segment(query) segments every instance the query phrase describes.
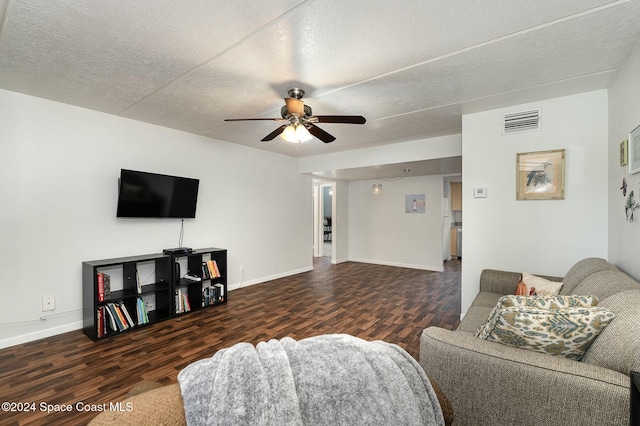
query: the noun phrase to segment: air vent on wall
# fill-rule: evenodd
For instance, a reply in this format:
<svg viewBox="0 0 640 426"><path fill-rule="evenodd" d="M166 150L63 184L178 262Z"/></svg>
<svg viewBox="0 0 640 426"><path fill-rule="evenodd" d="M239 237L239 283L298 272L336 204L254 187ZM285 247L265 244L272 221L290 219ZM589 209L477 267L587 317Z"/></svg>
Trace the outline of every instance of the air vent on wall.
<svg viewBox="0 0 640 426"><path fill-rule="evenodd" d="M525 111L507 114L504 115L504 119L503 134L509 134L541 130L540 129L540 109Z"/></svg>

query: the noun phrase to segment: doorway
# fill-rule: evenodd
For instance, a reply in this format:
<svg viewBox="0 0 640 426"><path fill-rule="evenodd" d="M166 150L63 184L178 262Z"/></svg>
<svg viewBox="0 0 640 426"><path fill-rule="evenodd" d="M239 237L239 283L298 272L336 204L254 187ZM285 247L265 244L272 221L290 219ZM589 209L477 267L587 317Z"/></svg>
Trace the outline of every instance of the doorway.
<svg viewBox="0 0 640 426"><path fill-rule="evenodd" d="M333 235L332 230L333 228L332 224L333 220L332 214L333 196L333 189L332 185L321 185L322 203L322 227L323 257L332 257L332 249Z"/></svg>
<svg viewBox="0 0 640 426"><path fill-rule="evenodd" d="M333 207L334 201L333 197L334 191L334 183L319 181L314 183L314 204L313 208L314 212L314 221L313 219L314 228L313 232L314 238L314 257L328 257L333 259L334 255L334 237L333 230L335 225L333 215Z"/></svg>

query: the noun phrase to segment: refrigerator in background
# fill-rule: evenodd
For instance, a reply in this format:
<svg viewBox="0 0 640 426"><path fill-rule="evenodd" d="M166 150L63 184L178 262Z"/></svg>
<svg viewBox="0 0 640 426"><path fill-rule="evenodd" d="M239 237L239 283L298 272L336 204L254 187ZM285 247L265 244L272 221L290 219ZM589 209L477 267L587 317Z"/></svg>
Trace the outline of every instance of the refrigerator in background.
<svg viewBox="0 0 640 426"><path fill-rule="evenodd" d="M442 231L443 239L442 253L443 261L451 259L451 225L453 221L452 214L450 209L450 205L449 198L443 198L443 227Z"/></svg>

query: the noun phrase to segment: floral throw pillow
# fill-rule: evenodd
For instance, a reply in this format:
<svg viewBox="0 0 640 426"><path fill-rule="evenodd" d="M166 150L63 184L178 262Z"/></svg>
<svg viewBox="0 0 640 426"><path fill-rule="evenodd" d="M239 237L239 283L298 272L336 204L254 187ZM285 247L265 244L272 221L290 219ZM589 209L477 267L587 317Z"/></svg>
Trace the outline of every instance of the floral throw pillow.
<svg viewBox="0 0 640 426"><path fill-rule="evenodd" d="M545 295L527 296L507 295L500 298L497 304L484 322L475 333L475 337L486 339L487 336L490 331L488 324L493 324L495 317L502 308L509 307L524 307L548 309L559 309L581 307L589 307L596 306L598 302L598 298L594 296L556 295Z"/></svg>
<svg viewBox="0 0 640 426"><path fill-rule="evenodd" d="M599 334L611 321L615 316L610 310L600 307L580 307L561 309L546 309L527 307L506 307L499 310L490 323L486 324L486 331L484 339L508 345L539 352L562 356L574 360L580 360L586 351Z"/></svg>

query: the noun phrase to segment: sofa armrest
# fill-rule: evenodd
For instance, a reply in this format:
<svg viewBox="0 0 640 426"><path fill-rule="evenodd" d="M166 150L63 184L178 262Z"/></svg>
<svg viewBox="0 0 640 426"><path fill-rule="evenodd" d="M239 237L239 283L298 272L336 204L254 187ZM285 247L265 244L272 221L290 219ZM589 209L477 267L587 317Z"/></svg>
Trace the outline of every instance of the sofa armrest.
<svg viewBox="0 0 640 426"><path fill-rule="evenodd" d="M480 279L480 292L496 293L501 294L515 294L517 286L521 273L488 269L484 269L481 274Z"/></svg>
<svg viewBox="0 0 640 426"><path fill-rule="evenodd" d="M454 424L493 425L498 424L521 425L558 424L569 425L618 425L627 424L629 417L629 378L622 373L560 357L525 350L479 339L468 333L432 327L423 330L420 347L420 363L429 377L437 382L452 403L455 419Z"/></svg>
<svg viewBox="0 0 640 426"><path fill-rule="evenodd" d="M484 269L481 274L480 279L480 292L496 293L501 294L515 294L517 285L521 274L520 272L513 272L490 269ZM561 282L564 278L552 276L540 275L535 274L538 276L553 281Z"/></svg>
<svg viewBox="0 0 640 426"><path fill-rule="evenodd" d="M130 392L130 396L120 403L124 410L103 411L90 421L89 426L136 426L149 424L158 425L187 426L184 412L183 401L180 387L176 382L169 385L151 389L141 393Z"/></svg>

